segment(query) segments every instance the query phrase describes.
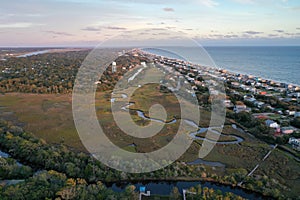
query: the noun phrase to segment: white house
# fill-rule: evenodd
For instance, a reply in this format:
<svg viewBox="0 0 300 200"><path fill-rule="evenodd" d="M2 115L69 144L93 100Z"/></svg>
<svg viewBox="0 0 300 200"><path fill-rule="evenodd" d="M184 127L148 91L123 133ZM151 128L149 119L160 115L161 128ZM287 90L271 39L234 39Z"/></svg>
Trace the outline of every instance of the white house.
<svg viewBox="0 0 300 200"><path fill-rule="evenodd" d="M265 121L266 125L271 128L278 128L279 126L280 125L276 122L272 120L269 120L269 119Z"/></svg>
<svg viewBox="0 0 300 200"><path fill-rule="evenodd" d="M290 139L289 137L289 142L287 143L291 144L294 144L300 146L300 139L298 139L291 137Z"/></svg>
<svg viewBox="0 0 300 200"><path fill-rule="evenodd" d="M117 71L116 62L112 62L112 73L115 73Z"/></svg>
<svg viewBox="0 0 300 200"><path fill-rule="evenodd" d="M146 62L141 62L141 64L143 67L147 67Z"/></svg>
<svg viewBox="0 0 300 200"><path fill-rule="evenodd" d="M231 82L232 87L237 88L240 86L240 83L236 82Z"/></svg>
<svg viewBox="0 0 300 200"><path fill-rule="evenodd" d="M262 106L266 103L259 101L254 101L254 105L258 108L262 108Z"/></svg>
<svg viewBox="0 0 300 200"><path fill-rule="evenodd" d="M294 149L299 150L300 150L300 141L299 137L298 139L291 137L290 139L289 137L289 142L288 143L292 145Z"/></svg>
<svg viewBox="0 0 300 200"><path fill-rule="evenodd" d="M244 96L244 100L247 101L252 102L256 101L256 100L252 94L248 94Z"/></svg>
<svg viewBox="0 0 300 200"><path fill-rule="evenodd" d="M285 112L286 114L291 116L294 115L295 115L296 111L294 111L286 110Z"/></svg>
<svg viewBox="0 0 300 200"><path fill-rule="evenodd" d="M238 101L234 107L234 112L237 113L244 111L248 112L249 110L246 105L242 102L240 102Z"/></svg>
<svg viewBox="0 0 300 200"><path fill-rule="evenodd" d="M223 105L224 104L226 108L230 108L233 107L233 102L232 104L231 100L227 99L223 101Z"/></svg>

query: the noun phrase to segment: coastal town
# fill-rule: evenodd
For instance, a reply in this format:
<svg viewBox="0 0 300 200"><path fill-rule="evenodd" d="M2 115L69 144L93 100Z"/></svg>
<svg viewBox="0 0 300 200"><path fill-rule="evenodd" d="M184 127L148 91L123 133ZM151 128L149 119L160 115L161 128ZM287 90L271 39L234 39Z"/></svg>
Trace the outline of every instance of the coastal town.
<svg viewBox="0 0 300 200"><path fill-rule="evenodd" d="M163 67L168 73L173 74L169 79L174 81L181 77L183 78L191 84L194 91L186 91L189 93L193 94L203 90L203 89L216 80L223 81L226 87L226 97L223 101L223 103L227 109L228 116L232 112L237 114L240 113L245 112L258 120L267 128L268 136L281 144L287 144L284 149L300 150L300 128L300 86L266 79L254 76L230 72L224 69L218 69L189 62L152 54L140 49L134 49L131 53L136 56L145 57L150 57L153 62ZM209 88L209 94L215 94L216 92L213 88ZM209 76L210 79L204 80L202 76Z"/></svg>

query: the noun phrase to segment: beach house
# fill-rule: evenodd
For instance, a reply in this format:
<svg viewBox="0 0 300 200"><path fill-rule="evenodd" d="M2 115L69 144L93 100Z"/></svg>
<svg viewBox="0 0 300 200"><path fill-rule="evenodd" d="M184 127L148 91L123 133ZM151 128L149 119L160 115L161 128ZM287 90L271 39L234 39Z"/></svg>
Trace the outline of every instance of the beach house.
<svg viewBox="0 0 300 200"><path fill-rule="evenodd" d="M240 101L237 101L235 106L234 107L234 111L235 113L239 113L244 111L249 112L250 111L244 103Z"/></svg>
<svg viewBox="0 0 300 200"><path fill-rule="evenodd" d="M234 106L230 99L225 99L227 100L223 100L223 104L224 104L226 108L230 108L234 107Z"/></svg>
<svg viewBox="0 0 300 200"><path fill-rule="evenodd" d="M290 139L289 137L289 142L288 143L293 146L293 148L299 151L300 149L300 141L299 137L298 139L291 137Z"/></svg>
<svg viewBox="0 0 300 200"><path fill-rule="evenodd" d="M293 111L287 110L286 109L285 114L291 116L295 115L296 111Z"/></svg>
<svg viewBox="0 0 300 200"><path fill-rule="evenodd" d="M258 108L262 108L262 106L266 103L259 101L255 101L253 102L256 107Z"/></svg>
<svg viewBox="0 0 300 200"><path fill-rule="evenodd" d="M231 86L235 88L239 88L240 87L240 83L238 82L231 82Z"/></svg>
<svg viewBox="0 0 300 200"><path fill-rule="evenodd" d="M244 97L244 101L252 102L256 101L256 100L252 94L246 94Z"/></svg>
<svg viewBox="0 0 300 200"><path fill-rule="evenodd" d="M281 133L284 134L292 134L294 132L294 128L292 127L282 127L281 129Z"/></svg>
<svg viewBox="0 0 300 200"><path fill-rule="evenodd" d="M117 66L116 62L112 62L112 73L115 73L117 70Z"/></svg>
<svg viewBox="0 0 300 200"><path fill-rule="evenodd" d="M271 128L278 128L279 126L280 125L276 122L272 120L269 120L269 119L265 121L266 126L270 127Z"/></svg>

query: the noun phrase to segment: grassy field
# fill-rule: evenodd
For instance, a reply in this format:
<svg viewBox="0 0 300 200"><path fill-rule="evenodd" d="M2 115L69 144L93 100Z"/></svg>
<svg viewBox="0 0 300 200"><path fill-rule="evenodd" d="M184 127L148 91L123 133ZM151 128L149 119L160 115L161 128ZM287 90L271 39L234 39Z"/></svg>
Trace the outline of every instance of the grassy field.
<svg viewBox="0 0 300 200"><path fill-rule="evenodd" d="M38 94L32 94L10 93L11 94L0 95L0 105L4 107L5 110L12 111L19 121L25 123L24 129L33 133L38 137L43 139L50 143L59 143L64 142L66 145L74 147L80 150L85 150L81 143L75 128L73 121L71 106L71 95L60 95Z"/></svg>

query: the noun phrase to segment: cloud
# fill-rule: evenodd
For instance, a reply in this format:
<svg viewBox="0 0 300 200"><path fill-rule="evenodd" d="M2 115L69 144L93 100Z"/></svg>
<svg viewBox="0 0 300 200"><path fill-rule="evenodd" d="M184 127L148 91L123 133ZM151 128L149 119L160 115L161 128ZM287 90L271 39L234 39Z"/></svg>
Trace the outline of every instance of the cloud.
<svg viewBox="0 0 300 200"><path fill-rule="evenodd" d="M113 26L107 26L102 28L105 28L103 29L117 30L125 30L127 29L123 27Z"/></svg>
<svg viewBox="0 0 300 200"><path fill-rule="evenodd" d="M269 37L277 37L279 35L277 34L268 34Z"/></svg>
<svg viewBox="0 0 300 200"><path fill-rule="evenodd" d="M29 23L19 22L15 22L17 23L4 24L0 24L0 28L28 28L36 25L38 24Z"/></svg>
<svg viewBox="0 0 300 200"><path fill-rule="evenodd" d="M176 26L167 26L164 28L169 29L176 29Z"/></svg>
<svg viewBox="0 0 300 200"><path fill-rule="evenodd" d="M49 33L54 35L65 36L73 36L75 35L66 32L62 32L52 31L44 31L45 33Z"/></svg>
<svg viewBox="0 0 300 200"><path fill-rule="evenodd" d="M227 34L229 35L224 35L224 38L238 38L239 36L235 34Z"/></svg>
<svg viewBox="0 0 300 200"><path fill-rule="evenodd" d="M252 35L262 34L264 32L252 31L244 31L245 34Z"/></svg>
<svg viewBox="0 0 300 200"><path fill-rule="evenodd" d="M240 36L236 34L224 34L226 35L220 34L211 34L210 33L209 38L215 38L222 39L223 38L228 39L235 38L239 38Z"/></svg>
<svg viewBox="0 0 300 200"><path fill-rule="evenodd" d="M160 32L156 33L152 33L152 35L170 35L170 33L164 32Z"/></svg>
<svg viewBox="0 0 300 200"><path fill-rule="evenodd" d="M166 28L152 28L151 31L166 31Z"/></svg>
<svg viewBox="0 0 300 200"><path fill-rule="evenodd" d="M300 6L293 6L295 7L291 7L289 8L296 11L300 10Z"/></svg>
<svg viewBox="0 0 300 200"><path fill-rule="evenodd" d="M223 37L223 35L221 34L211 34L208 36L217 37Z"/></svg>
<svg viewBox="0 0 300 200"><path fill-rule="evenodd" d="M196 2L200 1L198 2L205 6L210 7L214 7L219 5L220 4L212 0L200 0L196 1Z"/></svg>
<svg viewBox="0 0 300 200"><path fill-rule="evenodd" d="M102 29L95 27L87 27L80 30L89 31L99 31Z"/></svg>
<svg viewBox="0 0 300 200"><path fill-rule="evenodd" d="M101 26L95 27L90 26L86 27L80 30L89 31L93 31L95 32L100 31L104 29L115 30L127 30L127 29L123 27L113 26Z"/></svg>
<svg viewBox="0 0 300 200"><path fill-rule="evenodd" d="M233 1L244 4L250 4L254 3L254 0L233 0Z"/></svg>
<svg viewBox="0 0 300 200"><path fill-rule="evenodd" d="M163 4L166 3L160 0L126 0L128 1L120 0L111 0L112 2L116 2L125 3L123 2L130 3L145 4Z"/></svg>
<svg viewBox="0 0 300 200"><path fill-rule="evenodd" d="M162 9L166 12L174 12L175 10L173 8L167 7Z"/></svg>
<svg viewBox="0 0 300 200"><path fill-rule="evenodd" d="M159 0L126 0L128 1L120 0L111 0L111 2L124 3L144 4L153 4L162 5L166 5L171 4L169 5L180 4L178 5L185 3L183 4L188 4L199 3L205 6L209 7L213 7L219 5L215 0L188 0L190 1L182 0L176 0L178 1L171 0L167 0L163 1Z"/></svg>
<svg viewBox="0 0 300 200"><path fill-rule="evenodd" d="M296 33L285 33L285 35L292 36L296 35L294 34Z"/></svg>
<svg viewBox="0 0 300 200"><path fill-rule="evenodd" d="M284 33L284 30L273 30L274 32L283 33Z"/></svg>

